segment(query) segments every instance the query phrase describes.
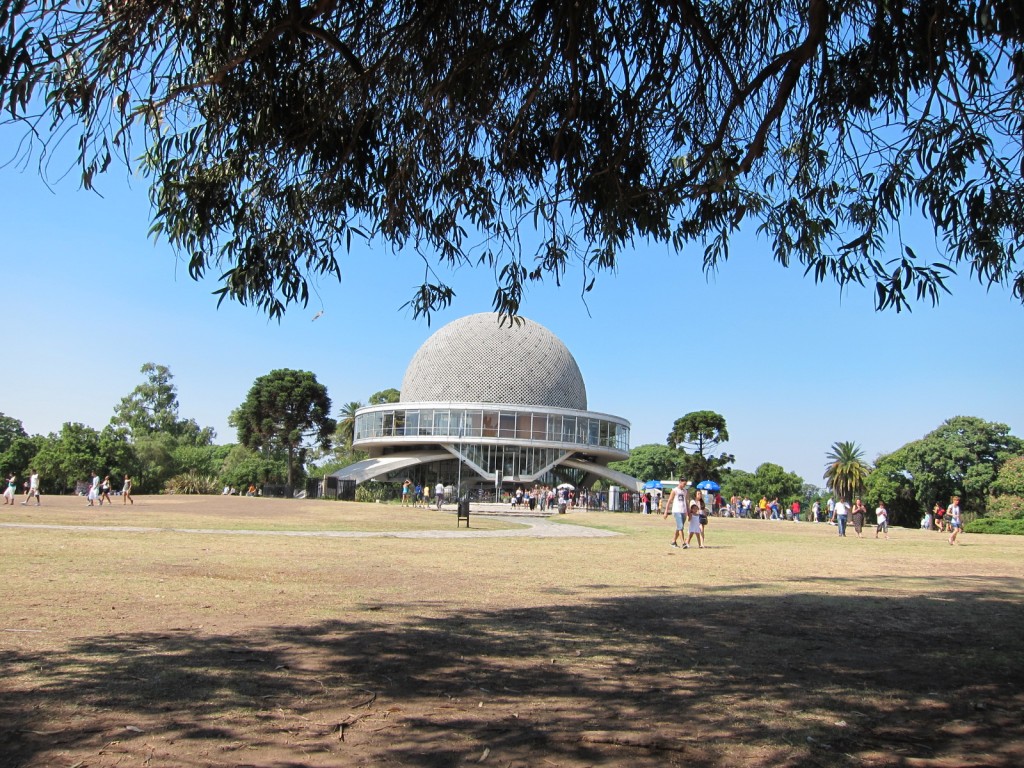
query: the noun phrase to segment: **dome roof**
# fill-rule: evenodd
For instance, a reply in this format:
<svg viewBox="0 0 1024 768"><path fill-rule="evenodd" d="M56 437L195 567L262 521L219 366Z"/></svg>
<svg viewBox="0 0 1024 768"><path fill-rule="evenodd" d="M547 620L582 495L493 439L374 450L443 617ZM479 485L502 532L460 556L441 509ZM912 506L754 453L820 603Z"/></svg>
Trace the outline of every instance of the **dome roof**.
<svg viewBox="0 0 1024 768"><path fill-rule="evenodd" d="M460 318L439 329L416 352L406 370L401 387L401 401L407 402L453 401L528 405L587 410L585 385L577 363L563 342L546 328L525 318L519 323L500 325L498 313L479 313Z"/></svg>

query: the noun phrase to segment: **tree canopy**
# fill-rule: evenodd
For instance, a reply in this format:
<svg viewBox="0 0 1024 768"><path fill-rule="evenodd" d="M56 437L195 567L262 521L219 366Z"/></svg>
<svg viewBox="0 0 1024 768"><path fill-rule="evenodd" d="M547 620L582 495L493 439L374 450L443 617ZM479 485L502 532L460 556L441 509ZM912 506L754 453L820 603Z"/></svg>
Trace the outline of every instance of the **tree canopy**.
<svg viewBox="0 0 1024 768"><path fill-rule="evenodd" d="M803 481L796 473L787 472L782 466L769 462L765 462L757 467L754 473L733 469L727 471L722 480L722 495L728 497L734 495L750 498L755 501L762 495L769 499L779 498L784 504L787 500L803 498Z"/></svg>
<svg viewBox="0 0 1024 768"><path fill-rule="evenodd" d="M908 443L890 454L880 457L868 480L869 499L886 501L908 520L914 522L937 502L945 506L953 495L961 495L963 511L972 514L984 515L989 494L999 489L997 478L1003 465L1015 457L1024 455L1024 441L1012 435L1007 425L974 417L958 416L950 419L922 438Z"/></svg>
<svg viewBox="0 0 1024 768"><path fill-rule="evenodd" d="M850 503L863 492L870 468L864 460L863 450L851 441L841 441L833 444L826 456L827 458L826 470L823 476L829 489L845 502Z"/></svg>
<svg viewBox="0 0 1024 768"><path fill-rule="evenodd" d="M48 168L61 140L76 153L82 184L91 188L117 158L129 165L136 156L152 187L153 230L186 256L192 277L219 274L218 294L279 316L291 303L308 301L308 279L340 273L340 260L354 237L376 239L423 258L423 281L407 300L417 316L447 305L454 295L434 266L478 265L495 273L494 309L515 314L531 280L572 278L584 293L637 240L697 247L707 271L729 258L730 239L743 224L756 227L779 264L800 266L813 280L874 285L877 307L901 310L916 300L938 300L951 269L962 269L984 284L1005 286L1024 301L1024 274L1015 261L1024 232L1024 109L1024 10L1018 0L910 0L655 2L443 0L427 4L402 0L279 0L212 3L195 0L0 0L0 107L25 136L16 151ZM904 243L899 224L912 213L933 224L936 240Z"/></svg>
<svg viewBox="0 0 1024 768"><path fill-rule="evenodd" d="M628 459L610 464L611 468L624 472L642 481L653 480L667 480L680 477L684 457L681 452L669 446L657 444L644 444L631 449Z"/></svg>
<svg viewBox="0 0 1024 768"><path fill-rule="evenodd" d="M704 480L722 480L721 470L736 459L726 452L716 456L710 454L720 443L728 441L729 437L725 418L716 412L704 410L689 413L676 420L666 440L668 446L674 449L683 449L688 446L693 452L689 454L681 453L680 469L684 476L695 481Z"/></svg>
<svg viewBox="0 0 1024 768"><path fill-rule="evenodd" d="M293 487L295 478L294 464L304 462L307 444L312 442L328 450L337 424L330 416L331 402L325 386L319 383L314 373L280 368L256 379L243 404L231 414L230 422L238 429L239 442L248 448L265 452L272 457L275 451L282 451L287 457L287 484Z"/></svg>
<svg viewBox="0 0 1024 768"><path fill-rule="evenodd" d="M396 403L400 401L401 395L399 390L395 388L390 388L373 393L369 398L368 405L379 405L389 403Z"/></svg>
<svg viewBox="0 0 1024 768"><path fill-rule="evenodd" d="M139 370L147 379L119 402L111 419L111 426L127 429L136 441L152 435L170 436L181 442L185 442L195 445L210 445L215 435L211 427L202 428L192 419L179 419L177 390L173 382L173 375L167 366L146 362Z"/></svg>

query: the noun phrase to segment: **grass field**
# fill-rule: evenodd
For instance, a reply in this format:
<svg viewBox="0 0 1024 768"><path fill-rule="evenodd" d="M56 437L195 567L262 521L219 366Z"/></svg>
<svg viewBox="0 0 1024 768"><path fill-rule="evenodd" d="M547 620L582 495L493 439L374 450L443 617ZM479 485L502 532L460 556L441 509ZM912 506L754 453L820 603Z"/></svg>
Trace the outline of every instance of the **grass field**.
<svg viewBox="0 0 1024 768"><path fill-rule="evenodd" d="M617 532L602 538L530 538L518 523L473 516L480 538L439 538L430 532L455 530L455 514L380 505L211 497L140 497L134 506L87 508L81 498L44 498L44 507L0 507L0 659L0 767L11 766L542 766L1024 766L1024 537L967 536L954 548L938 533L896 529L890 541L837 537L832 526L712 519L707 550L670 550L671 523L659 517L588 512L557 516L557 522ZM282 534L375 531L373 538Z"/></svg>

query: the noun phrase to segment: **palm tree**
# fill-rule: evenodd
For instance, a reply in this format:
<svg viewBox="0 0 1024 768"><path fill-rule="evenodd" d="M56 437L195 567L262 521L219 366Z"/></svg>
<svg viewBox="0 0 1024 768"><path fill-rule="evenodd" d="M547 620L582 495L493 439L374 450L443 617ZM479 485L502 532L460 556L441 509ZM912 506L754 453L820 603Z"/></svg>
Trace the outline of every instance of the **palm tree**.
<svg viewBox="0 0 1024 768"><path fill-rule="evenodd" d="M354 438L355 421L356 413L363 405L361 402L353 401L343 405L340 412L336 432L339 444L347 450L351 448Z"/></svg>
<svg viewBox="0 0 1024 768"><path fill-rule="evenodd" d="M840 499L851 501L863 491L866 479L870 471L869 467L863 462L863 450L853 442L835 442L827 455L828 463L824 477L827 487L833 491Z"/></svg>

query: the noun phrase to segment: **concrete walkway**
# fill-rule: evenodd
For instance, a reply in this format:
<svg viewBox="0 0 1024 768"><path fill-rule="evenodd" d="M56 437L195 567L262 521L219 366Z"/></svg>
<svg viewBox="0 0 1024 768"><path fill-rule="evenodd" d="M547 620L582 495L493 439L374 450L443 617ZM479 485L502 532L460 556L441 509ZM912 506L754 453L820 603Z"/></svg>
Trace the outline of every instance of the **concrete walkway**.
<svg viewBox="0 0 1024 768"><path fill-rule="evenodd" d="M0 528L20 528L87 531L232 535L309 537L316 538L401 538L408 539L499 538L602 538L622 535L616 532L570 524L554 523L545 518L513 516L509 515L501 516L489 514L487 518L528 527L524 528L497 530L477 530L470 528L459 528L452 530L432 530L373 532L351 531L278 531L235 529L205 529L126 526L61 525L16 523L0 523Z"/></svg>

